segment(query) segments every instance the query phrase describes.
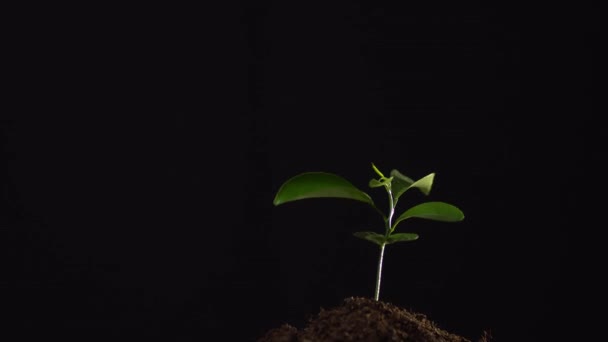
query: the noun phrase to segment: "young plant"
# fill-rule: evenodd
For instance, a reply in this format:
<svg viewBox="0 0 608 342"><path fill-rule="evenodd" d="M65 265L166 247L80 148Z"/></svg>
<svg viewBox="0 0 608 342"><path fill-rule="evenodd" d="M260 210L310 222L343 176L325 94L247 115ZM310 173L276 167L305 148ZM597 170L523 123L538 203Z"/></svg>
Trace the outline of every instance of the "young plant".
<svg viewBox="0 0 608 342"><path fill-rule="evenodd" d="M435 176L435 172L415 181L394 169L390 173L390 177L384 176L372 162L372 168L379 177L378 179L371 179L368 184L370 188L376 188L383 187L387 193L389 206L387 214L377 208L371 197L340 176L332 173L322 172L307 172L296 175L282 184L275 196L273 203L276 206L297 200L313 198L342 198L360 201L368 204L382 216L384 223L384 233L380 234L372 231L366 231L353 233L357 237L369 241L379 246L380 252L378 263L374 299L379 300L380 287L385 246L390 244L417 240L419 236L414 233L396 233L395 230L398 224L410 218L417 218L447 222L456 222L464 219L464 213L456 206L443 202L434 201L418 204L404 211L395 218L396 207L399 199L406 191L412 188L418 188L424 195L429 195Z"/></svg>

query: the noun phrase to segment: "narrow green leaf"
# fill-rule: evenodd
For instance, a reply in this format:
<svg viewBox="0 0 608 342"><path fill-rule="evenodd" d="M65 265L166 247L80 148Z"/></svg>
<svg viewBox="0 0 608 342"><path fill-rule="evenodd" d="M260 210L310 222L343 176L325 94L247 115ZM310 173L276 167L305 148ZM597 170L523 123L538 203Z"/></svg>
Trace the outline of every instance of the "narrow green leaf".
<svg viewBox="0 0 608 342"><path fill-rule="evenodd" d="M464 214L460 209L453 205L442 202L427 202L415 206L407 210L396 219L391 230L394 230L398 223L409 218L415 217L420 218L438 221L451 222L456 222L464 219Z"/></svg>
<svg viewBox="0 0 608 342"><path fill-rule="evenodd" d="M387 240L387 244L390 244L398 242L405 242L417 240L419 237L419 235L414 233L397 233L389 236Z"/></svg>
<svg viewBox="0 0 608 342"><path fill-rule="evenodd" d="M370 196L353 185L348 181L340 176L331 173L321 172L307 172L295 176L283 183L275 196L273 203L276 206L284 203L302 199L326 197L351 199L364 202L374 206L373 201Z"/></svg>
<svg viewBox="0 0 608 342"><path fill-rule="evenodd" d="M380 246L384 244L386 244L386 240L385 236L374 232L366 231L364 232L357 232L353 234L355 236L362 239L370 241Z"/></svg>
<svg viewBox="0 0 608 342"><path fill-rule="evenodd" d="M371 163L373 169L380 177L385 178L385 177L379 170L375 165L374 163Z"/></svg>

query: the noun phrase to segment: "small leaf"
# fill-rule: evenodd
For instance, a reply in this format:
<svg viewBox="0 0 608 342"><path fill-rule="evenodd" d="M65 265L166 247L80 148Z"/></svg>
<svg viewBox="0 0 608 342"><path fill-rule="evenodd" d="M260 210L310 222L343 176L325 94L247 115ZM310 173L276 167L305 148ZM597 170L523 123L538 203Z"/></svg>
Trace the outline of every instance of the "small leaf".
<svg viewBox="0 0 608 342"><path fill-rule="evenodd" d="M388 183L389 184L393 181L392 177L388 178L384 178L380 180L375 179L371 179L369 183L369 185L372 189L373 188L384 186Z"/></svg>
<svg viewBox="0 0 608 342"><path fill-rule="evenodd" d="M415 217L420 218L438 221L449 222L454 222L461 221L465 218L463 212L455 206L444 202L427 202L415 206L407 210L396 219L391 230L394 230L398 223L409 218Z"/></svg>
<svg viewBox="0 0 608 342"><path fill-rule="evenodd" d="M409 177L402 175L398 170L392 170L391 175L396 179L393 183L393 196L395 200L399 200L397 199L410 188L417 188L426 195L429 194L433 184L435 173L432 173L414 182Z"/></svg>
<svg viewBox="0 0 608 342"><path fill-rule="evenodd" d="M389 236L387 240L387 244L390 244L398 242L405 242L417 240L419 237L419 235L414 233L397 233Z"/></svg>
<svg viewBox="0 0 608 342"><path fill-rule="evenodd" d="M357 188L345 179L335 174L323 172L307 172L295 176L285 182L279 189L272 203L276 206L284 203L302 199L327 197L351 199L364 202L374 206L373 201L369 195Z"/></svg>
<svg viewBox="0 0 608 342"><path fill-rule="evenodd" d="M356 236L356 237L370 241L380 246L384 244L386 244L386 240L385 236L374 232L364 231L366 232L357 232L352 235Z"/></svg>
<svg viewBox="0 0 608 342"><path fill-rule="evenodd" d="M392 186L393 197L395 201L415 182L408 177L402 174L397 170L393 169L390 174L393 177Z"/></svg>
<svg viewBox="0 0 608 342"><path fill-rule="evenodd" d="M428 195L429 194L432 187L435 175L435 173L432 173L418 180L411 185L410 188L417 188L421 191L426 195Z"/></svg>
<svg viewBox="0 0 608 342"><path fill-rule="evenodd" d="M411 184L414 183L414 180L402 174L402 173L395 169L393 169L392 171L391 169L390 175L395 178L398 178L402 180L407 183Z"/></svg>
<svg viewBox="0 0 608 342"><path fill-rule="evenodd" d="M380 187L384 185L384 183L376 179L371 179L369 182L369 187L374 188Z"/></svg>

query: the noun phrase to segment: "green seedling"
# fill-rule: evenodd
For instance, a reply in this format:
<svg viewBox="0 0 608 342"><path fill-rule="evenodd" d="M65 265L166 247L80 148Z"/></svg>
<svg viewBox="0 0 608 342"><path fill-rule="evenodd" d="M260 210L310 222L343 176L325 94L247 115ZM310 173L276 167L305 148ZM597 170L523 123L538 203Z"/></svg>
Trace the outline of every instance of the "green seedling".
<svg viewBox="0 0 608 342"><path fill-rule="evenodd" d="M354 200L367 203L382 216L384 223L384 234L368 231L355 232L354 236L371 242L379 246L380 252L377 269L374 299L379 300L380 287L385 246L390 244L417 240L419 236L414 233L396 233L395 230L400 223L411 218L418 218L437 221L450 222L463 221L464 213L456 206L443 202L436 201L420 203L405 210L395 218L396 207L399 199L406 191L412 188L418 188L424 195L429 195L435 176L435 172L415 181L394 169L390 173L390 177L384 176L372 162L372 168L379 177L378 179L371 179L368 184L370 188L378 188L382 187L387 191L389 207L387 214L378 209L371 197L356 187L350 182L342 177L332 173L322 172L307 172L296 175L283 183L276 194L273 202L275 206L298 200L314 198L341 198Z"/></svg>

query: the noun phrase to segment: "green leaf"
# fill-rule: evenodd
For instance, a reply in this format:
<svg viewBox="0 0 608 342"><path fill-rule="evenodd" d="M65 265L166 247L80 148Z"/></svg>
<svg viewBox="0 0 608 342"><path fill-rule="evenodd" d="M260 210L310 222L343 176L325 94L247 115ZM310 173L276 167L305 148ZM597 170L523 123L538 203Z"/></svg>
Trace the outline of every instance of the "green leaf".
<svg viewBox="0 0 608 342"><path fill-rule="evenodd" d="M374 163L371 163L373 169L381 178L385 178L385 177L379 170L375 165Z"/></svg>
<svg viewBox="0 0 608 342"><path fill-rule="evenodd" d="M387 240L387 244L390 244L398 242L405 242L417 240L419 238L418 234L412 233L398 233L390 235L389 236Z"/></svg>
<svg viewBox="0 0 608 342"><path fill-rule="evenodd" d="M331 173L321 172L307 172L295 176L283 183L275 196L273 203L276 206L284 203L302 199L327 197L334 198L342 198L355 200L367 203L374 206L373 201L369 195L357 188L348 181L340 176Z"/></svg>
<svg viewBox="0 0 608 342"><path fill-rule="evenodd" d="M456 222L464 219L464 214L460 209L453 205L442 202L427 202L415 206L407 210L396 219L390 231L394 230L398 223L409 218L415 217L420 218L438 221L451 222Z"/></svg>
<svg viewBox="0 0 608 342"><path fill-rule="evenodd" d="M432 173L418 180L411 185L410 188L417 188L426 195L430 193L433 183L435 175L435 173Z"/></svg>
<svg viewBox="0 0 608 342"><path fill-rule="evenodd" d="M391 173L395 180L392 187L393 191L393 197L395 201L406 191L411 188L417 188L427 196L430 192L433 184L435 173L432 173L414 182L409 177L402 175L398 170L392 170Z"/></svg>
<svg viewBox="0 0 608 342"><path fill-rule="evenodd" d="M402 173L395 169L391 170L390 174L392 177L400 179L409 184L415 183L414 182L414 180L402 174Z"/></svg>
<svg viewBox="0 0 608 342"><path fill-rule="evenodd" d="M376 179L371 179L368 184L370 186L368 187L375 188L380 187L384 185L384 183Z"/></svg>
<svg viewBox="0 0 608 342"><path fill-rule="evenodd" d="M379 180L375 179L371 179L369 182L369 186L372 188L374 188L384 186L388 183L390 184L392 181L392 177L388 178L384 178Z"/></svg>
<svg viewBox="0 0 608 342"><path fill-rule="evenodd" d="M380 246L384 244L386 244L386 240L385 236L374 232L366 231L364 232L357 232L353 234L355 236L362 239L370 241Z"/></svg>
<svg viewBox="0 0 608 342"><path fill-rule="evenodd" d="M415 182L408 177L402 174L397 170L393 169L390 174L393 178L392 185L392 189L393 197L395 201Z"/></svg>

